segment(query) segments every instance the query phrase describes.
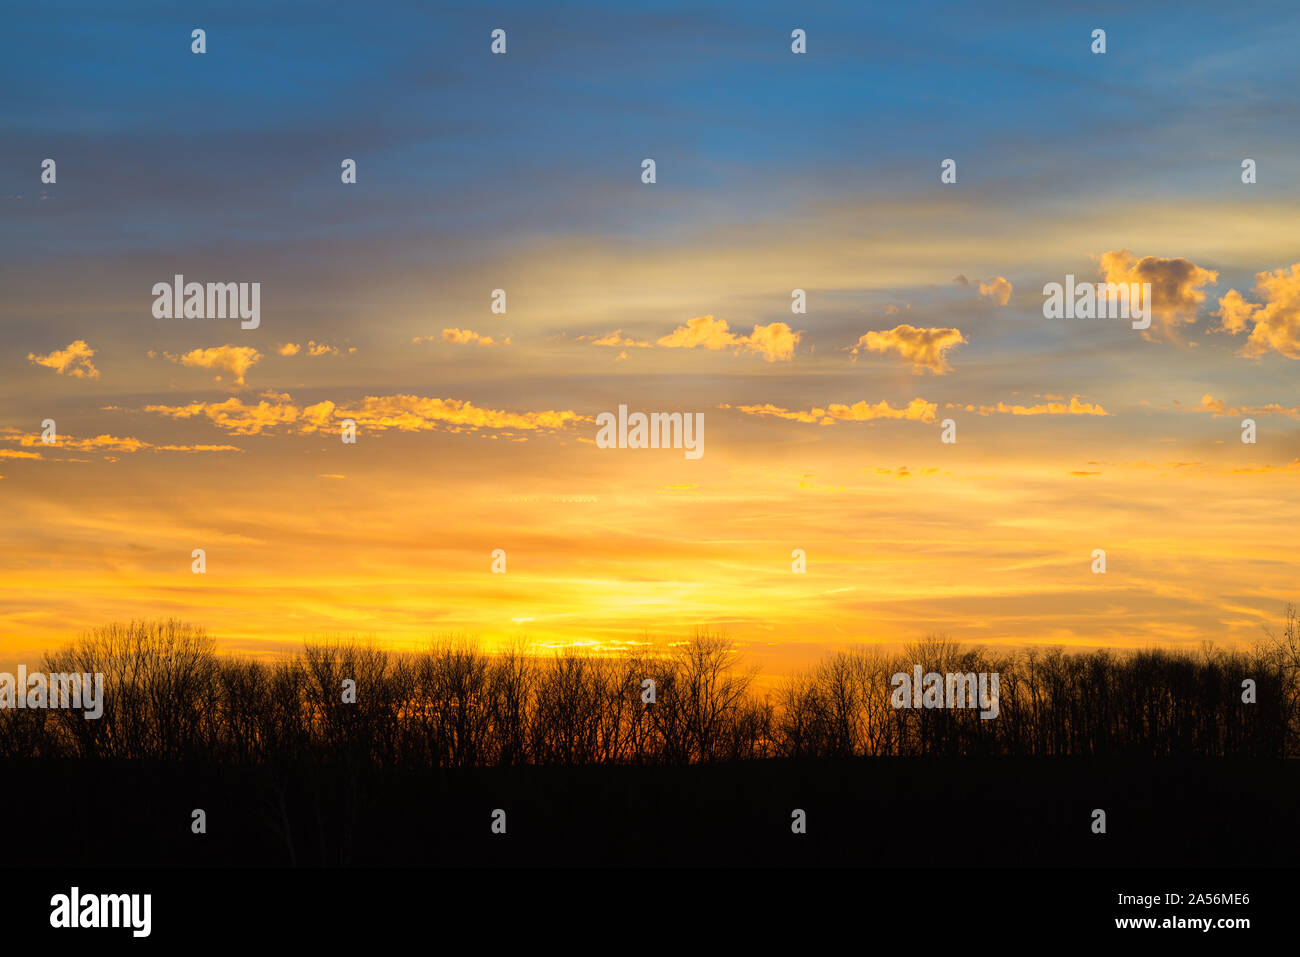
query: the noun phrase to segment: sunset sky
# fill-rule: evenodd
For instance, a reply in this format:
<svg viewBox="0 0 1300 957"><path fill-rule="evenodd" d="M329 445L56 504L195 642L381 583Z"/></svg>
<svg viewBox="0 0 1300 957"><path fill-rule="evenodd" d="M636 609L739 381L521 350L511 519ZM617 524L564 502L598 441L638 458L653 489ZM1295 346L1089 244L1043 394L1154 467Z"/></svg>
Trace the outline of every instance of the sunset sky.
<svg viewBox="0 0 1300 957"><path fill-rule="evenodd" d="M113 621L171 615L205 626L227 649L269 653L314 637L355 635L406 648L449 633L546 645L667 641L708 625L743 643L769 672L805 665L835 646L946 634L963 643L1132 646L1254 642L1300 594L1294 559L1300 520L1300 69L1294 51L1300 15L1275 5L1187 5L1175 20L1097 4L982 13L965 4L878 6L831 13L787 4L467 5L407 4L405 12L212 3L179 16L165 5L52 4L6 12L0 43L0 289L0 667ZM1043 285L1065 278L1152 281L1155 317L1146 333L1121 320L1045 320ZM620 405L644 412L704 412L704 452L597 448L595 417ZM262 283L260 328L229 319L154 319L152 285L186 281ZM791 54L792 29L807 30L808 54ZM489 53L495 27L507 30L507 54ZM42 420L57 421L58 445L40 442ZM207 30L207 53L189 52L194 27ZM357 160L357 184L339 182L344 158ZM1107 53L1090 53L1092 29L1107 30ZM355 446L340 441L345 417L359 423ZM190 572L194 548L207 550L207 574ZM807 574L791 573L791 550L806 550ZM957 183L939 182L944 159L957 160ZM806 290L807 313L791 313L791 290ZM57 161L57 183L40 183L44 158ZM1242 184L1242 159L1256 161L1258 183ZM1091 572L1093 549L1106 550L1107 574ZM642 159L655 159L657 182L641 183ZM507 573L491 573L493 549L506 550ZM1245 417L1257 422L1257 443L1240 441ZM957 443L939 441L945 418L956 421ZM507 291L506 315L490 311L496 288Z"/></svg>

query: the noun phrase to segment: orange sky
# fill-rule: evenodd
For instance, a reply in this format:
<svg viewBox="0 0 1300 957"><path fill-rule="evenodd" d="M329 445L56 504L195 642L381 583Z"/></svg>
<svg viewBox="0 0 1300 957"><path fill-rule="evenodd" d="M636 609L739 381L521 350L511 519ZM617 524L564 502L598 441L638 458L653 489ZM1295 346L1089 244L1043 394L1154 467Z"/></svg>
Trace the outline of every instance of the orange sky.
<svg viewBox="0 0 1300 957"><path fill-rule="evenodd" d="M1256 641L1299 596L1292 550L1300 519L1300 285L1296 149L1287 58L1285 28L1263 20L1115 26L1115 53L1094 57L1074 26L1040 18L936 17L851 9L805 58L789 53L784 11L747 11L744 25L649 13L632 6L591 13L520 11L516 52L493 60L483 44L445 43L434 68L418 10L370 15L268 58L233 25L221 57L164 56L130 18L105 21L132 56L89 78L62 19L29 30L0 171L18 170L0 197L17 228L0 237L0 668L115 620L175 616L206 627L225 648L270 653L310 638L357 636L407 648L450 633L552 646L676 640L698 625L726 631L772 672L803 666L837 645L909 641L940 631L961 642L1131 647ZM1042 288L1065 278L1153 283L1154 322L1046 320ZM704 413L704 452L597 448L596 417L623 404L634 411ZM179 274L198 282L261 282L261 321L154 318L152 287ZM469 11L446 11L448 37L481 27ZM37 188L38 161L59 154L59 181ZM340 182L341 157L358 157L358 182ZM1242 156L1259 160L1258 183L1241 182ZM1176 62L1163 54L1170 29L1186 41ZM594 59L574 58L565 43L581 34ZM658 157L657 183L639 180L646 155ZM958 182L940 183L940 162L953 156ZM56 420L59 444L40 442L43 420ZM358 422L357 444L340 441L344 418ZM191 573L193 549L206 549L207 574ZM1257 421L1258 442L1239 441L1246 417ZM791 572L792 550L806 551L807 573ZM491 573L493 550L506 550L506 574ZM1093 550L1106 550L1107 574L1093 574ZM955 420L957 443L940 442L944 420Z"/></svg>

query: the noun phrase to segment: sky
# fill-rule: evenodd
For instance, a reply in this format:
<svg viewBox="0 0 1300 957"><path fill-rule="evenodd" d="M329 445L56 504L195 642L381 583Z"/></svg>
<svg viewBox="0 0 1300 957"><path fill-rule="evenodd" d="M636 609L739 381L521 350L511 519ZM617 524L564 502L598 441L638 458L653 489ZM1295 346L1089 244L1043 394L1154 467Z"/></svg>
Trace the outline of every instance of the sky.
<svg viewBox="0 0 1300 957"><path fill-rule="evenodd" d="M946 634L961 643L1141 647L1252 643L1298 598L1292 558L1300 467L1300 200L1300 68L1293 53L1300 13L1272 3L1134 10L1129 4L438 4L48 4L5 11L0 48L0 667L114 621L175 616L205 627L226 650L270 655L314 638L358 636L403 649L449 634L500 644L607 649L675 641L701 626L730 635L771 671L803 667L834 648ZM1044 318L1044 285L1066 279L1151 282L1152 324ZM258 328L221 318L157 318L153 286L185 281L261 283ZM596 417L618 410L704 414L703 451L599 447ZM792 53L792 30L805 30L807 53Z"/></svg>

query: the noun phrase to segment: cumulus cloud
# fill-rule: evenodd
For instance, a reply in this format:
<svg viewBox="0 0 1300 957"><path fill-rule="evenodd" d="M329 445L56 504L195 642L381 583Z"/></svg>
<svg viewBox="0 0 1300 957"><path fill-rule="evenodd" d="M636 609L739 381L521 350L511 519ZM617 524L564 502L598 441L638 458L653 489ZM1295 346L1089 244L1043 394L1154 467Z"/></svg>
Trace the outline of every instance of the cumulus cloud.
<svg viewBox="0 0 1300 957"><path fill-rule="evenodd" d="M51 368L61 375L68 375L75 378L98 378L100 373L91 361L96 352L83 340L78 339L62 350L55 350L43 356L30 352L27 357L30 362Z"/></svg>
<svg viewBox="0 0 1300 957"><path fill-rule="evenodd" d="M857 356L862 350L881 353L894 352L911 364L914 372L919 373L927 371L940 375L952 370L946 360L946 353L952 348L967 341L959 330L954 328L918 328L904 324L883 332L872 331L863 335L851 349L853 355Z"/></svg>
<svg viewBox="0 0 1300 957"><path fill-rule="evenodd" d="M719 350L738 347L744 339L731 331L726 320L715 320L711 314L690 319L686 324L678 327L671 333L657 340L659 345L671 348L686 348L703 347L707 349Z"/></svg>
<svg viewBox="0 0 1300 957"><path fill-rule="evenodd" d="M823 408L813 408L805 411L785 409L772 404L731 406L724 404L719 408L728 409L734 408L745 414L775 417L810 424L832 425L839 421L868 421L876 419L900 419L925 422L933 421L938 408L937 404L918 398L912 400L907 406L895 408L883 400L873 405L860 401L851 405L831 404Z"/></svg>
<svg viewBox="0 0 1300 957"><path fill-rule="evenodd" d="M278 349L278 353L282 356L293 356L298 354L301 350L301 346L294 343L285 343Z"/></svg>
<svg viewBox="0 0 1300 957"><path fill-rule="evenodd" d="M245 403L234 397L218 403L196 402L178 406L150 405L145 410L176 419L186 419L202 416L229 434L256 435L283 427L300 435L332 430L344 419L353 419L361 429L372 432L391 430L414 431L440 429L455 432L479 430L557 431L592 419L572 411L512 412L480 408L467 401L406 395L366 396L360 405L344 406L328 400L306 406L296 405L287 394L264 394L256 405Z"/></svg>
<svg viewBox="0 0 1300 957"><path fill-rule="evenodd" d="M1201 287L1217 282L1218 272L1199 267L1184 258L1164 258L1148 256L1137 259L1127 250L1111 250L1100 257L1100 273L1106 283L1151 283L1152 328L1143 332L1144 338L1153 339L1160 337L1174 338L1182 325L1195 323L1197 311L1207 296Z"/></svg>
<svg viewBox="0 0 1300 957"><path fill-rule="evenodd" d="M1067 402L1050 402L1031 405L1009 404L1002 402L992 405L959 404L949 403L944 406L949 409L958 409L984 416L993 414L1030 415L1082 415L1105 416L1110 415L1100 405L1083 402L1075 395Z"/></svg>
<svg viewBox="0 0 1300 957"><path fill-rule="evenodd" d="M657 345L668 348L692 348L701 347L712 350L732 349L760 353L767 362L791 359L802 334L793 330L785 322L776 322L766 325L755 325L749 337L731 332L726 320L715 320L712 314L694 318L657 341Z"/></svg>
<svg viewBox="0 0 1300 957"><path fill-rule="evenodd" d="M1013 290L1012 284L1004 277L998 275L989 284L979 281L978 288L980 295L991 299L1004 306L1008 303Z"/></svg>
<svg viewBox="0 0 1300 957"><path fill-rule="evenodd" d="M1233 288L1219 300L1219 309L1215 314L1222 320L1220 330L1235 335L1248 330L1250 334L1241 351L1243 356L1256 357L1273 350L1293 359L1300 359L1300 262L1290 267L1256 273L1255 297L1259 302L1251 303Z"/></svg>
<svg viewBox="0 0 1300 957"><path fill-rule="evenodd" d="M801 333L793 330L784 322L775 322L765 325L756 325L751 334L744 342L744 349L760 353L767 362L791 359L795 348L799 341Z"/></svg>
<svg viewBox="0 0 1300 957"><path fill-rule="evenodd" d="M245 385L245 376L249 369L260 360L261 354L253 347L224 345L205 349L196 349L182 355L164 354L167 359L185 366L219 370L225 371L232 375L238 385ZM151 358L156 353L150 352Z"/></svg>

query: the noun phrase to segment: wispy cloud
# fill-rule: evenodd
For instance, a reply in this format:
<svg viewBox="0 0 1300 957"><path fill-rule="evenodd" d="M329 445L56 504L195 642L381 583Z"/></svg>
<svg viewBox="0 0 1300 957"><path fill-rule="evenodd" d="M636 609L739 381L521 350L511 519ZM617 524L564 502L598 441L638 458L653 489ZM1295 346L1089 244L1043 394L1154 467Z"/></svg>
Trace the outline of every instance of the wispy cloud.
<svg viewBox="0 0 1300 957"><path fill-rule="evenodd" d="M290 357L298 355L304 351L308 357L337 356L356 353L356 347L349 347L345 350L339 347L309 340L305 346L291 342L281 345L277 351L281 356Z"/></svg>
<svg viewBox="0 0 1300 957"><path fill-rule="evenodd" d="M367 396L359 406L343 406L328 400L305 406L296 405L287 393L265 393L256 405L245 403L235 397L216 403L195 402L180 406L150 405L144 410L175 419L205 417L222 430L235 435L257 435L284 427L299 434L311 434L332 428L343 419L353 419L361 429L373 432L442 429L454 432L481 430L558 431L592 419L572 411L513 412L480 408L467 401L409 395Z"/></svg>
<svg viewBox="0 0 1300 957"><path fill-rule="evenodd" d="M1110 414L1099 405L1083 402L1077 395L1071 397L1069 402L1050 402L1031 405L1011 404L1000 402L993 405L960 404L948 403L945 408L963 410L985 416L995 414L1005 414L1026 416L1043 415L1079 415L1106 416Z"/></svg>
<svg viewBox="0 0 1300 957"><path fill-rule="evenodd" d="M649 348L653 345L647 341L640 341L627 337L623 337L620 330L615 330L614 332L600 336L577 336L578 341L591 341L594 346L619 347Z"/></svg>
<svg viewBox="0 0 1300 957"><path fill-rule="evenodd" d="M197 444L190 445L158 444L130 436L116 436L109 434L80 438L67 434L59 434L55 443L47 444L38 436L11 428L0 429L0 442L16 444L25 448L40 448L42 452L30 453L0 448L0 458L28 458L43 459L45 451L54 452L62 451L132 453L141 451L178 452L242 451L239 447L231 445Z"/></svg>
<svg viewBox="0 0 1300 957"><path fill-rule="evenodd" d="M933 421L938 408L937 403L932 403L917 397L903 407L894 407L884 400L873 405L861 400L851 405L835 404L812 408L805 411L787 409L770 404L733 406L725 404L718 407L725 409L735 409L747 415L768 416L811 424L831 425L841 421L868 421L876 419L900 419L925 422Z"/></svg>
<svg viewBox="0 0 1300 957"><path fill-rule="evenodd" d="M1210 412L1215 417L1236 417L1246 415L1279 415L1294 418L1300 418L1300 408L1289 408L1276 403L1272 403L1261 406L1229 406L1224 400L1216 399L1208 393L1202 397L1200 408L1196 411Z"/></svg>

